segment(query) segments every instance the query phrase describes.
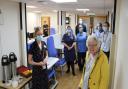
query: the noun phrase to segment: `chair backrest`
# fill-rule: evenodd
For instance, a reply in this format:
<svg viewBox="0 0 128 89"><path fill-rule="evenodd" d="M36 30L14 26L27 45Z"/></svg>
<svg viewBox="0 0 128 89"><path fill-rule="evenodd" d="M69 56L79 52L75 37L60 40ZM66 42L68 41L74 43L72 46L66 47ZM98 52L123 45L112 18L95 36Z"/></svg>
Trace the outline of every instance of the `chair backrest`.
<svg viewBox="0 0 128 89"><path fill-rule="evenodd" d="M49 36L47 39L47 43L48 55L50 57L57 57L57 51L54 44L54 40L52 36Z"/></svg>
<svg viewBox="0 0 128 89"><path fill-rule="evenodd" d="M52 35L56 34L55 29L56 28L50 28L50 35Z"/></svg>

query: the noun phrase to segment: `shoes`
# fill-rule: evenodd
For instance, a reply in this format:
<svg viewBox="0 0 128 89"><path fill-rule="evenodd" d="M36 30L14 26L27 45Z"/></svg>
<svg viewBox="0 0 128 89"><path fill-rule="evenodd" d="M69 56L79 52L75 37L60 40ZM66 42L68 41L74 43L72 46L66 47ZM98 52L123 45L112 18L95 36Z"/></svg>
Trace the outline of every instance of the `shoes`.
<svg viewBox="0 0 128 89"><path fill-rule="evenodd" d="M70 71L69 68L66 72L67 73L71 72Z"/></svg>
<svg viewBox="0 0 128 89"><path fill-rule="evenodd" d="M78 62L76 59L74 63L77 64Z"/></svg>
<svg viewBox="0 0 128 89"><path fill-rule="evenodd" d="M73 73L72 72L73 76L77 76L75 75L77 74Z"/></svg>

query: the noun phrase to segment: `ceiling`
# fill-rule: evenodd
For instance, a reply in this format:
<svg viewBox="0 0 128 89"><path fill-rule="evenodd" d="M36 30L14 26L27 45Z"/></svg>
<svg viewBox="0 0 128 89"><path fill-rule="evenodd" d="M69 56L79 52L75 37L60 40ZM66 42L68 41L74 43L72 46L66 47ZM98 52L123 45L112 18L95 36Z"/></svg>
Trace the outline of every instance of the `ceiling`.
<svg viewBox="0 0 128 89"><path fill-rule="evenodd" d="M12 0L15 1L19 1L27 3L27 5L32 5L37 7L39 8L32 8L34 9L30 8L28 8L26 9L30 12L37 11L37 10L43 12L52 12L54 10L58 10L58 11L60 10L74 13L82 15L86 15L87 11L86 13L82 12L79 12L75 10L78 9L90 9L89 13L90 12L93 12L97 15L104 15L108 13L108 11L112 11L114 6L113 7L114 3L114 0L78 0L78 2L72 3L64 3L58 4L49 0Z"/></svg>

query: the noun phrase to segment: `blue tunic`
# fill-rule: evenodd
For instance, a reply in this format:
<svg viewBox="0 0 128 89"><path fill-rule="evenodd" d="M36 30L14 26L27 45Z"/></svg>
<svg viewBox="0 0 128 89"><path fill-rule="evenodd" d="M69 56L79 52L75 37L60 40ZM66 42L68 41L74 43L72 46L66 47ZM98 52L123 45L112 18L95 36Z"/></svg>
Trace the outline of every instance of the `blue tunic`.
<svg viewBox="0 0 128 89"><path fill-rule="evenodd" d="M70 50L69 51L67 47L64 47L64 56L66 61L70 61L73 62L76 58L75 48L74 47ZM62 37L62 42L63 42L69 46L70 48L72 45L75 41L75 37L73 35L72 37L67 35L68 34L64 34L63 39Z"/></svg>
<svg viewBox="0 0 128 89"><path fill-rule="evenodd" d="M78 33L77 36L76 40L77 44L77 51L80 52L86 52L87 50L86 44L87 36L87 35L84 31L82 34Z"/></svg>

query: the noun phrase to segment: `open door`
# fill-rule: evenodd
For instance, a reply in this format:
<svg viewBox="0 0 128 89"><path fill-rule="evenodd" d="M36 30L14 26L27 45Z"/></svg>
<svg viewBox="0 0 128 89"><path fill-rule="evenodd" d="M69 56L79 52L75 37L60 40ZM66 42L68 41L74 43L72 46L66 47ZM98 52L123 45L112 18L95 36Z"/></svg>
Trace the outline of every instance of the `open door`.
<svg viewBox="0 0 128 89"><path fill-rule="evenodd" d="M43 30L44 36L48 36L50 32L49 29L50 31L50 17L48 16L42 16L41 19L41 25L43 28Z"/></svg>

